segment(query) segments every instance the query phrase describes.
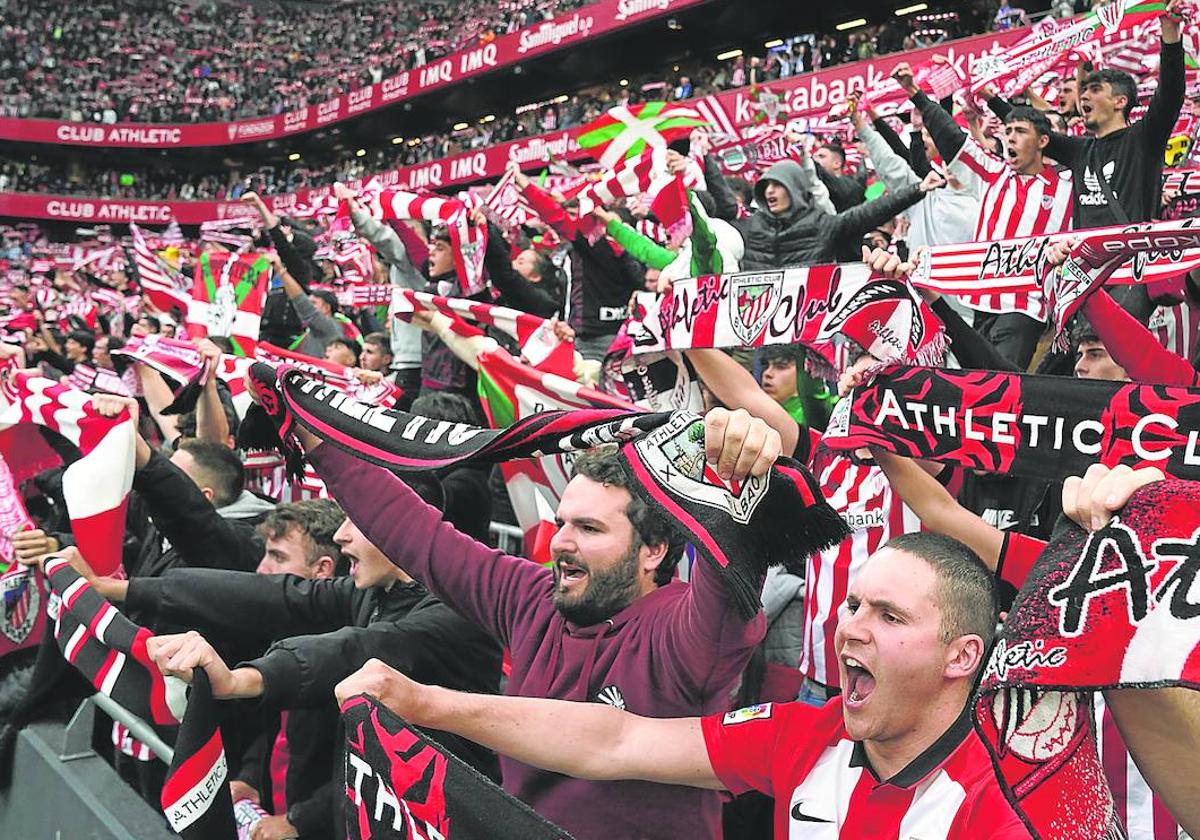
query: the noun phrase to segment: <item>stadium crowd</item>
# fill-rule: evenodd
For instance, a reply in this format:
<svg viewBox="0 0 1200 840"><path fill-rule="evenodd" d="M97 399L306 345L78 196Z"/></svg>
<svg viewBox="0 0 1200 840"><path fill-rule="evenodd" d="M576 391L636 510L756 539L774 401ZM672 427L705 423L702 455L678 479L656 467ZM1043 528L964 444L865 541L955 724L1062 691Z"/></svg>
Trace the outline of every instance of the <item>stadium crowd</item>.
<svg viewBox="0 0 1200 840"><path fill-rule="evenodd" d="M28 3L9 0L0 5L0 74L0 115L102 123L226 121L278 113L321 102L456 51L520 29L583 5L582 0L512 0L502 3L389 0L385 2L339 2L302 8L272 3L161 3L154 0L122 0L84 5L55 0Z"/></svg>
<svg viewBox="0 0 1200 840"><path fill-rule="evenodd" d="M1163 194L1164 160L1186 96L1182 0L1156 7L1157 88L1145 103L1124 70L1072 66L1054 100L981 88L989 117L969 107L960 121L905 62L892 73L914 115L902 125L853 93L845 119L862 159L831 138L786 137L786 152L747 178L725 172L705 126L676 127L652 159L675 179L535 182L513 165L506 176L518 198L502 207L447 202L431 213L403 195L365 196L335 185L342 216L280 217L256 190L239 194L253 216L206 227L195 242L174 231L56 246L30 225L3 230L0 426L59 425L75 410L94 423L74 448L46 433L65 463L126 457L133 481L118 557L93 552L96 518L122 506L95 488L84 516L63 463L45 471L30 451L3 450L33 521L6 534L16 565L47 573L80 628L58 639L68 659L104 691L119 681L78 650L116 637L105 600L152 633L141 657L154 673L193 682L202 670L218 707L228 775L220 778L252 839L362 837L404 810L422 832L479 806L490 838L563 836L460 780L413 786L412 742L381 723L350 725L361 697L406 721L575 838L974 837L1200 837L1195 761L1200 752L1196 586L1200 485L1173 448L1195 447L1200 265L1189 247L1136 254L1156 282L1115 285L1129 226L1156 221L1199 190L1187 177ZM115 724L112 762L155 808L178 788L148 748ZM947 271L1018 238L1009 262L1032 283L938 292ZM594 412L568 412L546 431L535 422L546 406L611 408L634 403L645 410L615 432ZM50 691L84 690L34 682L7 721L22 726ZM1071 454L1044 455L1056 417L1077 424ZM766 326L788 295L795 343L772 343ZM519 526L522 551L499 549L492 522ZM540 455L496 466L475 454ZM657 328L675 342L643 354ZM263 365L239 363L251 341Z"/></svg>
<svg viewBox="0 0 1200 840"><path fill-rule="evenodd" d="M329 164L268 165L246 170L184 174L168 160L145 166L101 167L86 156L75 156L70 166L0 156L0 191L166 200L236 200L251 183L264 192L279 193L355 179L386 170L440 159L457 153L586 124L613 106L660 99L685 100L735 88L775 81L841 63L930 46L948 39L986 31L991 22L977 3L955 11L870 26L852 33L818 33L781 39L781 45L762 54L742 55L720 61L688 59L648 73L571 93L564 99L524 105L515 112L473 122L464 128L425 133L399 144L387 142L365 148L363 156L348 148ZM0 115L5 114L4 98L0 95ZM44 114L8 113L14 116L40 116Z"/></svg>

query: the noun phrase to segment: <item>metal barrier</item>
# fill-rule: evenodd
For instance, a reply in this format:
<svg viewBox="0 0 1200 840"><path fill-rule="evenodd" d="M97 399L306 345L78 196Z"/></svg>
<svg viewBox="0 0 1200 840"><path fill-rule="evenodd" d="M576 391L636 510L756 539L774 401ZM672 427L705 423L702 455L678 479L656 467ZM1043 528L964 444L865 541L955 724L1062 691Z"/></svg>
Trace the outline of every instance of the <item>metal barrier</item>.
<svg viewBox="0 0 1200 840"><path fill-rule="evenodd" d="M519 527L494 521L489 523L489 531L497 548L507 554L521 556L523 551L524 535Z"/></svg>

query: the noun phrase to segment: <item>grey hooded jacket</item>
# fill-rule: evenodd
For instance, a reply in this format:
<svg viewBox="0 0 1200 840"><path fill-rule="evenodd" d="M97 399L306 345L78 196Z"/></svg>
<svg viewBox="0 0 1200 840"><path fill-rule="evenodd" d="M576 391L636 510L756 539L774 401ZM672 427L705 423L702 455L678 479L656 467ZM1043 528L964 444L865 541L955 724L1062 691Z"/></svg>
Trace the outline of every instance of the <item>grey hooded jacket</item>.
<svg viewBox="0 0 1200 840"><path fill-rule="evenodd" d="M755 186L756 202L765 209L765 190L768 181L778 182L786 189L791 199L790 209L777 216L762 208L749 217L733 221L745 241L745 254L741 264L742 271L833 263L836 259L838 244L857 239L918 201L924 196L917 185L903 187L878 199L855 206L839 214L831 215L815 208L803 187L801 166L793 161L781 161L770 168Z"/></svg>

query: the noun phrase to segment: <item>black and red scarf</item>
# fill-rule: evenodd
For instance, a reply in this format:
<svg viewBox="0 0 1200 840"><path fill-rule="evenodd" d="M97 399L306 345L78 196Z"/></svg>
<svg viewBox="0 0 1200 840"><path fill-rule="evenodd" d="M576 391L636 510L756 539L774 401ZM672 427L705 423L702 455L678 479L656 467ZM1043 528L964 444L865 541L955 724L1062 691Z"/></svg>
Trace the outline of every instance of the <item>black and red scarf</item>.
<svg viewBox="0 0 1200 840"><path fill-rule="evenodd" d="M501 430L431 419L397 410L365 405L291 367L274 368L259 362L250 371L262 407L270 417L293 473L299 469L302 454L292 432L298 424L351 455L396 471L429 470L467 462L495 463L512 459L583 450L610 443L620 444L620 459L631 479L631 490L677 523L679 542L689 541L723 578L741 615L748 619L758 612L761 578L768 566L780 564L797 569L809 554L840 541L847 533L846 526L824 499L812 475L800 464L782 457L768 474L738 482L723 481L706 461L699 416L687 412L639 413L616 409L551 410L523 418ZM264 446L273 442L262 437L262 425L248 418L244 445Z"/></svg>
<svg viewBox="0 0 1200 840"><path fill-rule="evenodd" d="M1156 466L1174 478L1200 480L1200 389L1181 387L993 372L914 367L886 367L870 384L857 388L836 407L823 441L830 447L845 451L871 445L903 456L956 464L976 470L1049 480L1082 474L1094 463Z"/></svg>
<svg viewBox="0 0 1200 840"><path fill-rule="evenodd" d="M345 789L346 840L413 840L436 837L488 840L572 840L569 834L545 819L365 694L346 701L341 710L346 733Z"/></svg>
<svg viewBox="0 0 1200 840"><path fill-rule="evenodd" d="M1200 570L1200 483L1170 480L1141 488L1107 527L1090 534L1073 525L1052 541L1023 585L992 651L975 700L976 727L988 747L1005 791L1036 837L1092 840L1125 835L1108 831L1117 823L1112 798L1097 753L1091 693L1118 688L1200 687L1200 611L1196 583Z"/></svg>

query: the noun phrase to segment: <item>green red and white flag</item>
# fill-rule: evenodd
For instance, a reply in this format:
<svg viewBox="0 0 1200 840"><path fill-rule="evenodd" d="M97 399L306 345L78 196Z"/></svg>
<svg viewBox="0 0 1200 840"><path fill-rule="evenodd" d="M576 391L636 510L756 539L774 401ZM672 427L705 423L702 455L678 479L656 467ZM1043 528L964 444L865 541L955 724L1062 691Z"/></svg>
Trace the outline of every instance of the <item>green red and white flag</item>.
<svg viewBox="0 0 1200 840"><path fill-rule="evenodd" d="M709 125L695 108L661 102L648 102L639 105L615 107L585 127L577 139L581 148L588 149L601 164L610 169L623 160L637 155L649 149L665 149L670 142L689 136L693 129Z"/></svg>
<svg viewBox="0 0 1200 840"><path fill-rule="evenodd" d="M266 288L271 272L270 263L265 255L204 252L197 261L191 302L187 319L189 336L194 339L210 336L224 336L230 339L236 356L253 356L258 337Z"/></svg>

